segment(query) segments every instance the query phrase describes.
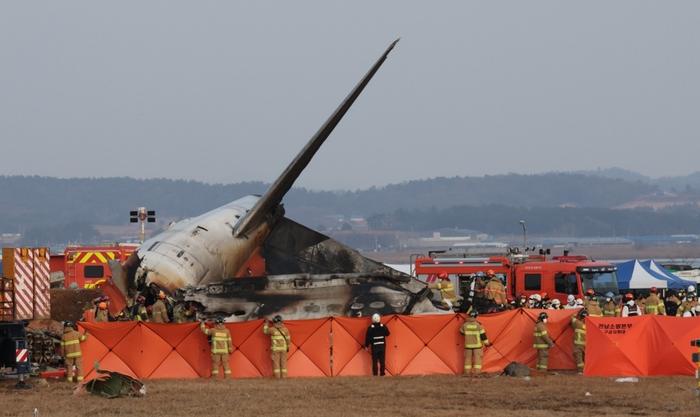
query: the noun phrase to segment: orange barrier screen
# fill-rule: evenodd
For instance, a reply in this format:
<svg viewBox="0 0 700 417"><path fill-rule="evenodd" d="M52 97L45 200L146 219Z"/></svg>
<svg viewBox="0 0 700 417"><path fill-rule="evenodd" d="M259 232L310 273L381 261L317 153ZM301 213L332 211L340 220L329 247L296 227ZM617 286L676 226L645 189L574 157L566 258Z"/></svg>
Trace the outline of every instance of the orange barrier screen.
<svg viewBox="0 0 700 417"><path fill-rule="evenodd" d="M87 380L95 376L93 365L97 360L101 368L121 372L141 379L172 378L194 378L210 376L211 361L207 339L200 329L198 323L180 324L163 324L132 322L115 322L111 323L80 323L90 335L82 345ZM423 316L387 316L382 319L392 333L387 339L386 372L391 375L457 374L463 371L463 338L458 331L466 318L461 313ZM365 332L370 323L368 318L335 317L313 320L286 321L292 340L287 367L290 376L371 375L369 354L364 348ZM492 346L485 349L484 372L500 372L509 362L516 361L534 366L536 354L532 347L533 327L540 310L519 309L480 317ZM262 333L263 320L227 324L233 339L234 350L229 359L233 378L272 376L269 338ZM572 332L569 322L574 310L548 311L550 318L547 326L555 345L550 351L550 369L567 370L575 369L572 357Z"/></svg>
<svg viewBox="0 0 700 417"><path fill-rule="evenodd" d="M673 375L694 375L696 367L690 358L693 350L690 345L691 340L700 338L700 318L686 318L659 316L643 316L628 318L589 318L587 322L587 345L585 375L596 376L650 376Z"/></svg>

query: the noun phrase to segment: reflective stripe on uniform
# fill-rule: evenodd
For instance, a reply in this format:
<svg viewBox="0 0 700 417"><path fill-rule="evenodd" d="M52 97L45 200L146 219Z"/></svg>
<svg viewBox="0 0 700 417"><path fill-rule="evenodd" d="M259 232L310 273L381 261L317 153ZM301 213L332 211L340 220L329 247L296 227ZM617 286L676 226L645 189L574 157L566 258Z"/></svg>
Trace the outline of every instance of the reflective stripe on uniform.
<svg viewBox="0 0 700 417"><path fill-rule="evenodd" d="M548 334L546 330L545 331L539 332L534 332L534 336L539 337L540 337L544 336Z"/></svg>
<svg viewBox="0 0 700 417"><path fill-rule="evenodd" d="M549 345L547 344L533 344L533 347L536 349L548 349L549 347Z"/></svg>
<svg viewBox="0 0 700 417"><path fill-rule="evenodd" d="M80 341L76 339L76 340L63 341L60 343L64 346L73 345L79 344L80 342Z"/></svg>
<svg viewBox="0 0 700 417"><path fill-rule="evenodd" d="M80 357L82 356L81 352L71 352L73 353L68 353L64 356L67 358L71 358Z"/></svg>

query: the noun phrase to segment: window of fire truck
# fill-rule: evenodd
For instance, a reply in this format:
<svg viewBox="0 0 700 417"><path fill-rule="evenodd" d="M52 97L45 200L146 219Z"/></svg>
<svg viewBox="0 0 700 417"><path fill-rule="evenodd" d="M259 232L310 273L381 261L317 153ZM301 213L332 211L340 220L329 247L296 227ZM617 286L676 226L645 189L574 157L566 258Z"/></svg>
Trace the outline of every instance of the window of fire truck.
<svg viewBox="0 0 700 417"><path fill-rule="evenodd" d="M104 269L103 265L86 265L84 268L84 277L87 278L103 278L104 276Z"/></svg>
<svg viewBox="0 0 700 417"><path fill-rule="evenodd" d="M526 291L537 291L541 290L541 274L525 274L524 279L524 286Z"/></svg>
<svg viewBox="0 0 700 417"><path fill-rule="evenodd" d="M578 295L579 293L576 274L574 273L560 273L555 273L555 290L557 293L564 294Z"/></svg>
<svg viewBox="0 0 700 417"><path fill-rule="evenodd" d="M580 272L583 290L585 291L592 288L597 294L604 294L608 292L615 294L619 293L617 282L616 271L602 272L585 272Z"/></svg>

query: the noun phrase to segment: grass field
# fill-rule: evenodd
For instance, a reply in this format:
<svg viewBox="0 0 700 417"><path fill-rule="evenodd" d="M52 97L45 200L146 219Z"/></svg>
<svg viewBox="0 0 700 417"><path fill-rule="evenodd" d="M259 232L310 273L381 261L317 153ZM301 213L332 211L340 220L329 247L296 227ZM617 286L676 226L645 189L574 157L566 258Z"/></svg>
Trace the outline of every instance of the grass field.
<svg viewBox="0 0 700 417"><path fill-rule="evenodd" d="M142 398L103 399L92 395L73 396L73 385L62 382L35 383L35 389L15 392L7 382L0 386L0 416L33 416L34 407L42 417L97 416L300 416L309 417L358 416L481 416L494 417L517 416L523 417L566 416L669 416L680 417L700 415L700 401L694 395L695 379L687 377L641 379L638 383L618 383L606 378L588 378L572 375L551 375L528 380L505 377L468 378L447 376L375 378L357 377L274 380L258 379L219 381L200 380L188 381L151 381L147 383L148 394Z"/></svg>

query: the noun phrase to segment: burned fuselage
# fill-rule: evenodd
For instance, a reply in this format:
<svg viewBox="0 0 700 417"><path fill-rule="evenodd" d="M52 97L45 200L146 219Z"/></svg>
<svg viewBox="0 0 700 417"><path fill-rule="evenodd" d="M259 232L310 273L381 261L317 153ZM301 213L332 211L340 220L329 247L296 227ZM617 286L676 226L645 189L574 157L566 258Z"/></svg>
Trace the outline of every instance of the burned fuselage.
<svg viewBox="0 0 700 417"><path fill-rule="evenodd" d="M309 318L343 315L367 315L375 312L408 314L440 311L430 301L430 292L423 283L369 259L328 237L285 218L282 199L329 135L383 63L395 45L396 40L370 69L262 197L247 196L197 217L175 223L169 229L146 241L114 276L117 285L125 294L131 290L162 290L198 304L205 315L224 315L233 320L245 320L281 313L288 318Z"/></svg>

